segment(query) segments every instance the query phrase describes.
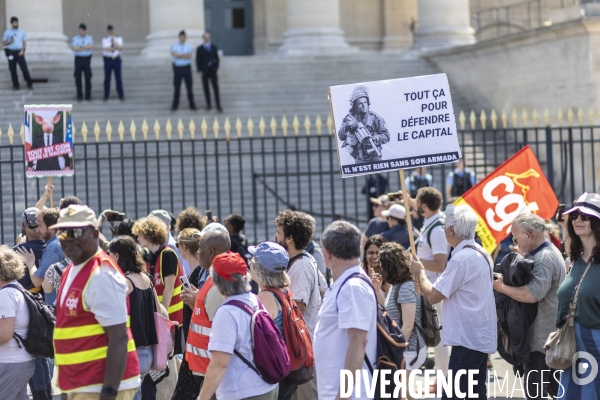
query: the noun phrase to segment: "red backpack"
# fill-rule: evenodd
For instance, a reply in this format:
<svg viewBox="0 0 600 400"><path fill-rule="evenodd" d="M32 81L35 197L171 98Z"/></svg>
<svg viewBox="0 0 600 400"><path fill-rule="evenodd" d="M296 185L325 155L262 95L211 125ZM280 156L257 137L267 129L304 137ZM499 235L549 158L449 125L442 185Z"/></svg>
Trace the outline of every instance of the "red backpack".
<svg viewBox="0 0 600 400"><path fill-rule="evenodd" d="M285 340L290 362L290 372L287 378L290 382L300 385L309 381L314 377L314 363L313 348L310 334L303 317L295 302L289 289L285 293L277 289L270 288L264 290L273 293L280 304L282 308L282 320Z"/></svg>

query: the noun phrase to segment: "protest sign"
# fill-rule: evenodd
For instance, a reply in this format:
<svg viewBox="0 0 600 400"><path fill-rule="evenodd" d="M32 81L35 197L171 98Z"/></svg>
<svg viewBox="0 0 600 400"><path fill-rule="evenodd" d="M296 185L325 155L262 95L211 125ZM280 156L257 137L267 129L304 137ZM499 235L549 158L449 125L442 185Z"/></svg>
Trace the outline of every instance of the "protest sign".
<svg viewBox="0 0 600 400"><path fill-rule="evenodd" d="M445 74L432 75L329 87L330 99L335 128L339 165L343 178L431 165L456 162L461 156L448 80Z"/></svg>
<svg viewBox="0 0 600 400"><path fill-rule="evenodd" d="M550 184L547 180L535 155L528 145L519 151L473 187L455 202L456 205L469 205L478 216L477 233L482 242L483 247L491 254L499 243L509 235L511 224L516 217L522 213L529 212L534 213L545 219L553 218L559 203Z"/></svg>
<svg viewBox="0 0 600 400"><path fill-rule="evenodd" d="M24 105L25 163L27 178L36 177L73 176L74 168L71 105Z"/></svg>

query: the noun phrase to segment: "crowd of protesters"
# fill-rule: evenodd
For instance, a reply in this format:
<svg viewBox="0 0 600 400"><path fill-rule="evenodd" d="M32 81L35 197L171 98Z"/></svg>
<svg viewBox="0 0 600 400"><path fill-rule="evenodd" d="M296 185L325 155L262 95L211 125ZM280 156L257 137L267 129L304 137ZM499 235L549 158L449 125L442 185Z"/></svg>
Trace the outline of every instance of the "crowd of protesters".
<svg viewBox="0 0 600 400"><path fill-rule="evenodd" d="M600 298L596 288L600 281L600 194L584 194L565 213L561 223L564 252L553 243L557 228L534 214L521 214L511 223L512 245L508 252L488 254L478 242L476 231L478 217L468 206L442 205L442 194L429 183L408 193L372 198L373 218L362 232L348 221L333 221L315 242L315 218L301 211L284 210L273 216L273 239L249 247L244 234L245 217L234 212L222 220L209 218L190 206L176 217L165 210L154 210L147 216L134 221L108 209L98 215L74 196L64 197L57 208L44 207L53 190L49 186L37 205L24 210L16 246L0 246L0 399L28 399L27 385L34 399L52 399L54 370L63 399L266 399L334 400L341 395L340 369L363 370L369 377L377 359L377 302L399 326L407 344L404 354L406 371L423 368L428 358L423 323L425 305L434 305L442 326L440 344L435 347L432 364L445 375L462 370L479 370L475 392L485 399L489 354L521 346L512 363L523 378L527 399L548 398L588 399L600 397L598 381L580 386L569 369L560 375L546 365L544 342L552 332L573 317L577 348L600 361ZM255 357L257 311L265 311L284 347L298 340L294 332L304 332L314 364L308 378L301 381L292 372L273 383ZM23 289L55 308L54 359L29 355L23 343L32 327ZM163 349L157 314L175 323L174 348L167 368L156 369L158 349ZM499 321L514 316L505 304L533 307L535 313L530 326L505 328ZM503 263L519 271L529 268L526 283L516 284L513 276L501 275ZM408 232L407 213L420 215L420 228ZM111 223L111 241L100 232L104 222ZM579 307L571 313L571 302L577 286ZM467 392L467 374L459 379L460 391ZM416 256L411 255L410 236L416 241ZM353 398L368 398L364 391ZM358 273L363 275L369 279L354 279ZM404 195L411 210L404 208ZM171 387L164 383L171 374ZM301 322L299 331L291 328Z"/></svg>

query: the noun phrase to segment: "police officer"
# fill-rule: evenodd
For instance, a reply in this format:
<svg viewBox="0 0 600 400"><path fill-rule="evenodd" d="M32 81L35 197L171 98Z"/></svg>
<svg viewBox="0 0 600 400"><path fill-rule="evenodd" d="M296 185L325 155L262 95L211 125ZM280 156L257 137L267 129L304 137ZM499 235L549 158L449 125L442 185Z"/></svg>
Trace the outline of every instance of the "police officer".
<svg viewBox="0 0 600 400"><path fill-rule="evenodd" d="M193 48L188 44L186 44L186 34L183 29L179 34L179 41L171 46L171 55L173 59L174 83L174 92L171 111L177 110L179 103L181 82L183 77L185 82L190 110L196 110L193 93L192 84L191 62L193 55Z"/></svg>
<svg viewBox="0 0 600 400"><path fill-rule="evenodd" d="M85 24L81 23L79 26L79 35L74 36L72 40L72 47L75 57L75 70L74 74L77 90L77 101L83 101L82 80L82 72L85 76L85 100L91 100L91 79L92 75L91 68L91 64L93 41L92 36L86 34L87 28Z"/></svg>
<svg viewBox="0 0 600 400"><path fill-rule="evenodd" d="M382 159L382 145L390 141L390 136L384 119L375 113L369 110L370 104L370 100L368 90L365 86L359 85L354 88L350 98L350 102L351 108L348 115L344 119L338 133L338 138L344 142L341 148L346 148L354 158L356 164L368 162L378 161Z"/></svg>
<svg viewBox="0 0 600 400"><path fill-rule="evenodd" d="M112 71L114 70L117 92L120 100L124 101L124 96L121 78L121 54L123 43L122 37L115 35L114 28L112 25L107 25L107 32L108 36L102 39L103 54L105 78L104 83L104 101L107 101L110 93L110 83Z"/></svg>
<svg viewBox="0 0 600 400"><path fill-rule="evenodd" d="M19 90L20 87L16 69L17 63L21 69L29 90L33 90L33 83L28 71L27 65L24 56L26 48L26 34L23 30L19 29L19 21L17 17L13 16L10 20L11 28L5 31L2 39L2 43L5 48L5 53L8 60L9 68L13 85L13 90Z"/></svg>

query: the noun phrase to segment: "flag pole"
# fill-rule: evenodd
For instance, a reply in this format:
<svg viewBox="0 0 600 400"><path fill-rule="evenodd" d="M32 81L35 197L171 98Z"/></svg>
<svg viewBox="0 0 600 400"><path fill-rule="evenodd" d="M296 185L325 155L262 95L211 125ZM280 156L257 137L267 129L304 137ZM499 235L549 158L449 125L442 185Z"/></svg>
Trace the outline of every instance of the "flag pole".
<svg viewBox="0 0 600 400"><path fill-rule="evenodd" d="M411 251L412 255L416 257L416 248L413 233L412 221L409 203L408 196L410 196L406 186L404 170L400 168L399 172L400 184L401 182L402 196L404 201L404 205L406 214L405 220L406 220L409 236Z"/></svg>
<svg viewBox="0 0 600 400"><path fill-rule="evenodd" d="M48 189L52 187L52 178L50 175L47 179L47 187ZM50 191L51 195L50 196L50 208L52 208L54 207L53 202L53 194L52 196L53 191Z"/></svg>

